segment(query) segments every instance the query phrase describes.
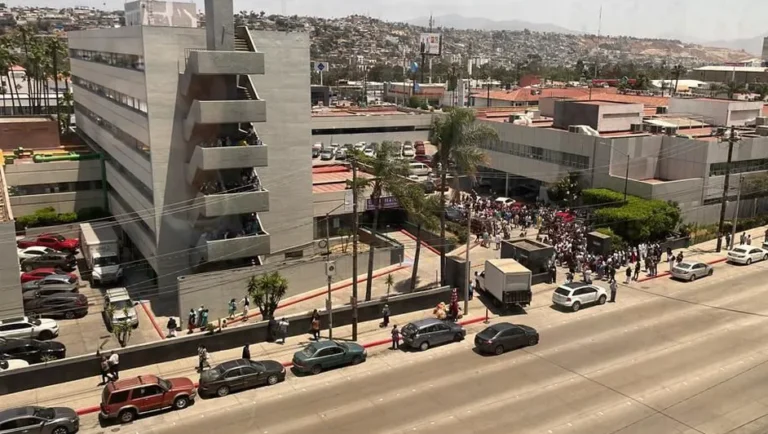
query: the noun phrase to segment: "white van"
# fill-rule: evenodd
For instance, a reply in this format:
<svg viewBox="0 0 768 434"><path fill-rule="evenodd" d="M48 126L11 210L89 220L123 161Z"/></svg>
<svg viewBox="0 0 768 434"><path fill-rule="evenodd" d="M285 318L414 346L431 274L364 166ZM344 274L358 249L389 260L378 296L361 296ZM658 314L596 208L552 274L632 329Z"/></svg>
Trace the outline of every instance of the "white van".
<svg viewBox="0 0 768 434"><path fill-rule="evenodd" d="M139 324L137 313L134 304L125 288L113 288L107 290L104 299L104 306L103 315L105 315L105 320L113 324L128 322L133 328L137 328Z"/></svg>
<svg viewBox="0 0 768 434"><path fill-rule="evenodd" d="M409 164L409 170L411 175L422 176L427 176L432 173L432 169L427 165L423 163L417 162L413 162Z"/></svg>

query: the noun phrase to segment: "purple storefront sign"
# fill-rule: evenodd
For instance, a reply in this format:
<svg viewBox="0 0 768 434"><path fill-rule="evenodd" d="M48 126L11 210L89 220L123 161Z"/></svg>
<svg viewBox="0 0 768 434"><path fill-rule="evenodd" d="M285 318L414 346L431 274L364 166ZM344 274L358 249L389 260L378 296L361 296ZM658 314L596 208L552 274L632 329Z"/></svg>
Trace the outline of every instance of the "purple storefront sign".
<svg viewBox="0 0 768 434"><path fill-rule="evenodd" d="M379 199L380 204L379 209L386 209L399 208L399 203L395 197L383 197ZM375 208L374 203L372 199L367 199L366 206L366 210L372 210Z"/></svg>

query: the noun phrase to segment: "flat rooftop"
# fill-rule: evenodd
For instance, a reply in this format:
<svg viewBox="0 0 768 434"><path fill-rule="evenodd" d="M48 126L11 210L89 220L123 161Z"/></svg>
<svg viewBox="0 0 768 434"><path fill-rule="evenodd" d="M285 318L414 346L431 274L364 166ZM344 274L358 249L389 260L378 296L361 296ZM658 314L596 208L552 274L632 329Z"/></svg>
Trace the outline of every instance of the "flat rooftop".
<svg viewBox="0 0 768 434"><path fill-rule="evenodd" d="M346 190L347 182L353 178L351 168L345 165L325 165L312 167L313 193L326 193ZM372 178L372 175L358 170L358 177L365 178Z"/></svg>
<svg viewBox="0 0 768 434"><path fill-rule="evenodd" d="M365 116L408 116L421 115L421 113L407 112L401 111L394 107L371 108L345 107L329 108L325 108L317 110L313 110L312 117L342 117Z"/></svg>
<svg viewBox="0 0 768 434"><path fill-rule="evenodd" d="M43 122L55 122L54 120L46 117L0 117L0 123L22 123Z"/></svg>

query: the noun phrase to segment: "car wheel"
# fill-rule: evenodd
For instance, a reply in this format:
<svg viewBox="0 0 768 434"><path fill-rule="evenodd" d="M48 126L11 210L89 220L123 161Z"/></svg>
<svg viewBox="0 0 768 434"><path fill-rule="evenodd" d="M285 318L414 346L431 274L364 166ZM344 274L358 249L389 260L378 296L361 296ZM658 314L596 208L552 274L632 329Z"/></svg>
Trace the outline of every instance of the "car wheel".
<svg viewBox="0 0 768 434"><path fill-rule="evenodd" d="M764 262L766 260L768 260L768 254L766 255L764 255L763 258Z"/></svg>
<svg viewBox="0 0 768 434"><path fill-rule="evenodd" d="M504 353L505 351L503 346L501 345L499 345L495 347L494 352L496 355L500 355Z"/></svg>
<svg viewBox="0 0 768 434"><path fill-rule="evenodd" d="M34 267L30 265L26 265L24 268L26 272L30 272L34 270Z"/></svg>
<svg viewBox="0 0 768 434"><path fill-rule="evenodd" d="M321 373L322 372L322 368L321 365L315 365L311 368L311 372L313 375L317 375Z"/></svg>
<svg viewBox="0 0 768 434"><path fill-rule="evenodd" d="M538 344L539 338L535 336L533 336L529 338L528 343L529 346L533 346L537 344Z"/></svg>
<svg viewBox="0 0 768 434"><path fill-rule="evenodd" d="M601 305L605 304L607 299L608 298L604 295L601 295L598 300L598 304Z"/></svg>
<svg viewBox="0 0 768 434"><path fill-rule="evenodd" d="M278 383L279 381L279 379L277 375L270 375L267 379L267 384L270 385L274 385Z"/></svg>
<svg viewBox="0 0 768 434"><path fill-rule="evenodd" d="M222 386L218 388L216 392L217 396L222 397L229 395L230 389L228 386Z"/></svg>
<svg viewBox="0 0 768 434"><path fill-rule="evenodd" d="M707 274L708 276L712 276L713 274L713 269L710 269Z"/></svg>
<svg viewBox="0 0 768 434"><path fill-rule="evenodd" d="M65 318L68 319L75 319L76 317L76 315L74 311L66 311L64 315Z"/></svg>
<svg viewBox="0 0 768 434"><path fill-rule="evenodd" d="M118 418L121 423L126 424L132 422L135 418L137 413L133 410L124 410L119 413L119 414Z"/></svg>
<svg viewBox="0 0 768 434"><path fill-rule="evenodd" d="M47 330L44 330L39 333L38 338L40 340L49 340L53 338L53 334L51 331Z"/></svg>
<svg viewBox="0 0 768 434"><path fill-rule="evenodd" d="M68 434L69 432L67 428L63 426L58 426L60 427L56 427L52 432L52 434Z"/></svg>
<svg viewBox="0 0 768 434"><path fill-rule="evenodd" d="M48 354L47 354L40 356L40 360L44 363L56 360L58 359L56 356Z"/></svg>
<svg viewBox="0 0 768 434"><path fill-rule="evenodd" d="M751 257L750 259L749 257L746 262L746 265L751 265L752 261Z"/></svg>
<svg viewBox="0 0 768 434"><path fill-rule="evenodd" d="M573 312L577 312L580 308L580 302L576 301L578 302L574 302L572 306L572 310Z"/></svg>
<svg viewBox="0 0 768 434"><path fill-rule="evenodd" d="M428 341L424 341L419 345L419 349L422 351L425 351L429 349L430 345Z"/></svg>
<svg viewBox="0 0 768 434"><path fill-rule="evenodd" d="M183 409L187 407L189 403L189 399L185 396L183 396L175 399L173 405L175 410L179 410Z"/></svg>
<svg viewBox="0 0 768 434"><path fill-rule="evenodd" d="M456 333L453 338L454 342L459 342L463 340L463 335L460 333Z"/></svg>

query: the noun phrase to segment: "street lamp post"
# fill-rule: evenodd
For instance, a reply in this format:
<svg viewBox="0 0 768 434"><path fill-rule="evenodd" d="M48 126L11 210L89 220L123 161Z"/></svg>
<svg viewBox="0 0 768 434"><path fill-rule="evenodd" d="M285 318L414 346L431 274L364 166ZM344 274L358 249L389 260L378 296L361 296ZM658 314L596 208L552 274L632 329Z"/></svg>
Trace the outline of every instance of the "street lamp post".
<svg viewBox="0 0 768 434"><path fill-rule="evenodd" d="M335 266L330 259L331 252L330 247L330 225L329 221L331 213L346 205L345 201L325 214L326 244L326 264L327 286L327 304L326 308L328 312L328 321L329 339L333 339L333 307L331 295L331 286L333 273L335 272Z"/></svg>

